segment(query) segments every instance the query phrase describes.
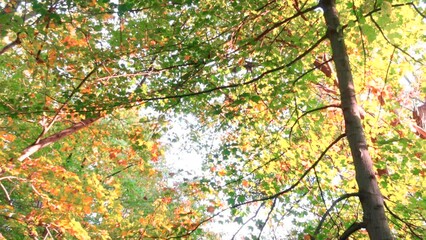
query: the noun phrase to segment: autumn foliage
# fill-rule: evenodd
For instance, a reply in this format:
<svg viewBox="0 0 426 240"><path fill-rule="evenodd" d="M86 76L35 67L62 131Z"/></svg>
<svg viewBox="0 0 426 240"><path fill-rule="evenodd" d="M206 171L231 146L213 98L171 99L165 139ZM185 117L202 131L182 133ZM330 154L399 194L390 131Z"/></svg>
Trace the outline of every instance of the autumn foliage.
<svg viewBox="0 0 426 240"><path fill-rule="evenodd" d="M106 1L66 0L48 1L12 1L0 2L0 200L0 239L164 239L179 238L202 239L226 239L244 237L248 239L272 239L278 236L284 239L364 239L379 236L371 229L378 229L396 239L421 239L425 238L425 106L425 5L419 1L337 1L261 1ZM186 167L176 167L173 159L183 159ZM377 207L368 204L375 201Z"/></svg>

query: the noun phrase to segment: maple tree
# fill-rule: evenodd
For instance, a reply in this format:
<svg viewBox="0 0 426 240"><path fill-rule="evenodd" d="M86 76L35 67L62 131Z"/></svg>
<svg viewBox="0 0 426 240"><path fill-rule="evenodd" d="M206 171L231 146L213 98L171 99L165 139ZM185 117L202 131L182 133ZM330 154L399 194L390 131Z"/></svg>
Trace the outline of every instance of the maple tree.
<svg viewBox="0 0 426 240"><path fill-rule="evenodd" d="M249 229L252 238L271 237L277 230L284 234L284 219L292 219L291 237L310 239L345 238L363 239L423 238L425 230L425 154L423 114L425 84L424 77L424 55L425 10L420 1L349 1L336 3L332 0L310 1L90 1L13 1L1 4L0 29L0 70L2 74L0 95L1 199L2 235L13 240L22 236L64 238L174 238L199 236L219 238L202 227L226 211L230 211L229 220ZM205 158L203 177L177 182L163 157L164 146L159 142L173 120L181 114L197 117L192 134Z"/></svg>

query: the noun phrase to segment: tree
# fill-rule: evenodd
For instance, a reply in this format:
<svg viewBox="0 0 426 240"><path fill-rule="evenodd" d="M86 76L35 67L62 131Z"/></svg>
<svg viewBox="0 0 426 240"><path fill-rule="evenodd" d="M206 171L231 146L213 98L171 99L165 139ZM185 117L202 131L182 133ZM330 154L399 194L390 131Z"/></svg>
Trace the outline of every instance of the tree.
<svg viewBox="0 0 426 240"><path fill-rule="evenodd" d="M26 204L37 202L26 193L33 192L59 206L67 200L58 198L45 186L67 187L49 174L50 168L65 174L75 188L86 187L78 217L63 212L68 208L59 208L58 216L65 213L69 222L59 224L56 217L41 211L37 214L15 207L5 206L2 214L9 223L8 212L19 213L17 229L29 228L28 235L34 234L33 228L57 225L56 231L78 236L90 230L93 234L107 232L112 236L144 236L169 238L208 233L201 231L202 225L230 208L231 220L253 229L253 238L260 238L267 227L270 234L280 229L281 219L293 215L294 234L306 238L353 238L389 239L408 236L421 239L424 228L425 207L421 200L424 195L424 145L411 116L413 106L420 105L425 86L421 77L424 72L424 9L418 2L356 1L336 5L334 1L197 1L125 1L118 3L106 1L34 1L12 1L2 5L2 42L0 61L3 74L0 105L4 167L2 181L16 179L27 184L17 199ZM161 178L150 178L149 172L132 170L135 164L125 159L153 159L155 163L160 155L156 140L165 131L159 131L152 140L140 142L149 131L141 133L138 113L129 114L134 124L105 124L112 118L124 119L129 110L155 110L161 117L145 126L155 132L162 122L180 114L196 116L199 123L193 134L202 145L207 132L215 132L215 147L207 146L204 177L165 191L148 208L162 210L150 212L152 219L158 218L147 233L140 224L147 226L142 193L154 191ZM79 163L88 161L79 151L109 158L106 165L90 158L90 175L82 175L76 166L62 167L63 162L78 155ZM108 221L96 220L100 199L119 196L122 202L108 211L111 217ZM102 185L98 180L88 181L97 176L108 176L120 166L118 185L99 187L102 197L87 189ZM128 214L121 232L112 228L124 212ZM95 136L109 137L100 151L98 145L88 146L87 141L99 142ZM19 185L13 182L3 188L3 199L10 201L9 189ZM149 179L149 186L134 179L134 173ZM37 168L44 165L41 177L32 178ZM168 216L178 216L176 222Z"/></svg>

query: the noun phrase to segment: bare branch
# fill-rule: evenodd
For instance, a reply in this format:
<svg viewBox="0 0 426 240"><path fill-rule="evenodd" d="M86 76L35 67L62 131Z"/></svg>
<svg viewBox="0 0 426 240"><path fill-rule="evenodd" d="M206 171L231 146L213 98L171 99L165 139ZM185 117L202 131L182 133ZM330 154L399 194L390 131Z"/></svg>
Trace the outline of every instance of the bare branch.
<svg viewBox="0 0 426 240"><path fill-rule="evenodd" d="M420 11L416 5L412 2L408 3L406 3L412 6L415 10L422 18L426 18L426 15Z"/></svg>
<svg viewBox="0 0 426 240"><path fill-rule="evenodd" d="M0 186L4 192L7 200L8 201L10 205L12 205L12 201L9 194L7 190L1 182L0 181Z"/></svg>
<svg viewBox="0 0 426 240"><path fill-rule="evenodd" d="M256 239L260 239L262 233L264 229L264 228L269 220L272 212L273 212L274 209L276 205L277 199L276 197L273 201L272 205L269 212L268 213L268 214L262 225L262 226L258 235L258 238Z"/></svg>
<svg viewBox="0 0 426 240"><path fill-rule="evenodd" d="M25 181L27 179L17 177L15 176L4 176L6 177L2 177L1 176L0 181L5 180L16 179L21 181Z"/></svg>

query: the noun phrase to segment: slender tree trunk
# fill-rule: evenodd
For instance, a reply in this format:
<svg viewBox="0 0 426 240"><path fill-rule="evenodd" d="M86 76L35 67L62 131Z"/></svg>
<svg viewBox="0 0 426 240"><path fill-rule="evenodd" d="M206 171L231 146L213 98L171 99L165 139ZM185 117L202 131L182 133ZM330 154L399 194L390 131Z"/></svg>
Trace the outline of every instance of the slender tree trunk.
<svg viewBox="0 0 426 240"><path fill-rule="evenodd" d="M23 151L21 155L17 160L22 161L36 152L43 148L72 134L90 125L100 118L91 118L82 121L70 127L50 136L43 139L34 144L33 144L25 149Z"/></svg>
<svg viewBox="0 0 426 240"><path fill-rule="evenodd" d="M321 6L324 12L324 17L328 28L327 32L331 45L333 53L333 59L335 64L341 97L341 103L344 116L347 137L350 147L355 167L357 184L359 189L359 197L363 210L363 222L368 232L370 239L377 240L393 239L387 220L384 209L383 197L380 191L375 175L371 158L369 154L364 133L361 122L358 105L356 101L356 95L346 47L343 38L343 31L340 25L337 11L335 7L335 0L321 0Z"/></svg>

